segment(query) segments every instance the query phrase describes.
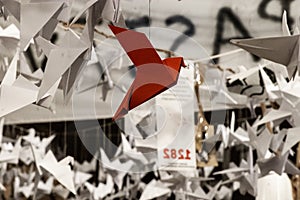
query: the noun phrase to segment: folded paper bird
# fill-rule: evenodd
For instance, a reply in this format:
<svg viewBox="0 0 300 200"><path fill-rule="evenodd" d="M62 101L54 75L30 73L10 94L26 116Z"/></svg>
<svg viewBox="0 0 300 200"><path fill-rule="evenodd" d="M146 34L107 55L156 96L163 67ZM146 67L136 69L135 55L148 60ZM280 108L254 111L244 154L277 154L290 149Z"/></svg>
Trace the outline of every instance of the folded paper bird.
<svg viewBox="0 0 300 200"><path fill-rule="evenodd" d="M243 39L237 40L231 40L231 43L255 55L268 60L287 66L287 68L290 78L294 75L297 68L299 56L298 54L299 48L299 35L294 35L290 36L268 37L263 38Z"/></svg>
<svg viewBox="0 0 300 200"><path fill-rule="evenodd" d="M128 111L142 104L152 98L163 92L176 84L178 79L181 66L186 67L182 57L167 58L161 61L161 59L156 51L145 34L130 30L110 25L110 28L124 49L136 68L136 76L133 82L116 112L113 118L115 120L119 119L129 112Z"/></svg>
<svg viewBox="0 0 300 200"><path fill-rule="evenodd" d="M298 62L299 58L299 44L300 32L297 26L294 31L294 35L291 35L287 23L287 12L283 12L282 25L283 36L273 37L256 38L250 39L241 39L231 40L231 43L259 57L281 64L286 66L290 79L296 75L297 69L299 72L299 66Z"/></svg>

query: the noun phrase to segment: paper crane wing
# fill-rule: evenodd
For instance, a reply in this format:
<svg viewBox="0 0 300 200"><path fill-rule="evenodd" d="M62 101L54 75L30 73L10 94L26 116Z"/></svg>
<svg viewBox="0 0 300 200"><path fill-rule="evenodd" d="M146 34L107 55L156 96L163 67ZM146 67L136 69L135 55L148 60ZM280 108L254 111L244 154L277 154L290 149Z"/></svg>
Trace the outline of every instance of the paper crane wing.
<svg viewBox="0 0 300 200"><path fill-rule="evenodd" d="M110 26L110 29L113 31L120 43L127 53L129 57L134 64L137 70L136 77L123 100L121 104L117 110L114 116L115 120L120 118L126 114L130 110L138 106L173 86L177 83L178 78L181 66L185 66L182 57L170 58L163 60L162 61L154 48L148 39L144 34L118 27Z"/></svg>
<svg viewBox="0 0 300 200"><path fill-rule="evenodd" d="M19 158L21 147L21 139L18 139L15 144L12 151L11 152L1 151L0 154L0 163L4 163L17 164L19 160Z"/></svg>
<svg viewBox="0 0 300 200"><path fill-rule="evenodd" d="M259 167L261 171L261 175L263 176L267 175L270 171L273 171L280 175L284 172L284 169L288 159L288 153L283 154L285 155L275 156L268 159L264 159L260 160L257 162Z"/></svg>
<svg viewBox="0 0 300 200"><path fill-rule="evenodd" d="M283 155L291 149L294 145L298 143L300 139L300 133L299 135L300 128L298 127L296 128L292 128L288 129L287 133L287 137L285 142L284 145L283 149L281 153Z"/></svg>
<svg viewBox="0 0 300 200"><path fill-rule="evenodd" d="M119 27L113 26L109 26L112 31L116 36L121 45L124 49L133 63L137 67L141 66L145 64L152 63L163 64L162 60L161 59L156 51L148 39L145 34L134 31Z"/></svg>
<svg viewBox="0 0 300 200"><path fill-rule="evenodd" d="M63 5L63 2L59 1L57 2L45 2L31 3L27 3L21 4L21 16L20 21L22 33L21 31L21 43L20 48L23 50L27 45L32 38L40 31L56 12L58 12ZM35 17L35 16L39 16L40 17ZM35 19L34 21L31 19Z"/></svg>
<svg viewBox="0 0 300 200"><path fill-rule="evenodd" d="M20 7L21 3L17 0L1 0L1 1L5 8L6 9L19 21L20 21Z"/></svg>
<svg viewBox="0 0 300 200"><path fill-rule="evenodd" d="M299 34L294 36L271 37L251 39L234 40L231 40L232 43L237 46L244 49L249 52L258 56L272 61L278 63L282 64L286 66L290 65L293 61L292 58L295 53L299 51L298 50L297 45L298 47Z"/></svg>

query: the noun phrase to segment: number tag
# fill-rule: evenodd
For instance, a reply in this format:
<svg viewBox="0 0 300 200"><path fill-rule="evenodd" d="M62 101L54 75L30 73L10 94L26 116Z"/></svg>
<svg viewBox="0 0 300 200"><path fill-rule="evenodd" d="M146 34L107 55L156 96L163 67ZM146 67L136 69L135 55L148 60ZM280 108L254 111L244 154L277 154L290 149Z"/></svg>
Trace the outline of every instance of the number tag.
<svg viewBox="0 0 300 200"><path fill-rule="evenodd" d="M159 168L169 170L179 170L194 169L196 168L195 149L194 116L194 91L193 82L194 70L191 66L190 68L182 68L180 74L177 85L159 95L156 99L156 104L158 108L156 112L157 116L157 122L158 132L157 136L158 150L158 164Z"/></svg>

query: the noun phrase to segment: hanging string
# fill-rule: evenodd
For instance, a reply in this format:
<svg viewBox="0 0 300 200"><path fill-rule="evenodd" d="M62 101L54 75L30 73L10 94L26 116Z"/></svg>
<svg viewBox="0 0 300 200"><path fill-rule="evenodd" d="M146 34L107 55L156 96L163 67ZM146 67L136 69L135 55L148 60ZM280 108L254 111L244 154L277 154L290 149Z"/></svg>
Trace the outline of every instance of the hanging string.
<svg viewBox="0 0 300 200"><path fill-rule="evenodd" d="M205 57L205 58L196 59L194 58L185 58L185 60L190 60L194 62L195 63L201 63L214 59L224 57L231 55L240 53L246 51L242 49L237 49L235 50L234 50L219 54ZM95 27L94 29L95 33L96 33L106 38L111 39L116 39L115 36L107 34L98 30ZM176 56L175 52L171 52L173 51L158 48L154 48L158 51L166 54L170 56ZM77 29L76 28L80 29L84 29L84 25L77 24L73 24L72 23L71 28ZM150 18L151 16L151 11L150 13L151 8L150 4L151 0L149 0L149 7L148 14ZM67 30L65 24L59 24L62 26L58 26L61 28L65 30ZM99 42L103 42L102 40L95 38L94 37L94 41ZM149 40L150 38L150 26L149 24ZM78 33L79 35L79 32Z"/></svg>
<svg viewBox="0 0 300 200"><path fill-rule="evenodd" d="M50 120L48 130L48 137L50 137L52 133L52 125ZM54 147L52 145L54 144L50 143L49 147L50 145L50 148ZM45 135L46 137L46 132Z"/></svg>
<svg viewBox="0 0 300 200"><path fill-rule="evenodd" d="M50 120L49 125L49 129L48 136L51 136L52 130L52 125Z"/></svg>
<svg viewBox="0 0 300 200"><path fill-rule="evenodd" d="M111 139L115 140L116 139L112 137L116 136L113 134L111 129L112 125L109 125L107 122L106 126L108 126L108 130L110 137L109 139L113 140Z"/></svg>
<svg viewBox="0 0 300 200"><path fill-rule="evenodd" d="M19 131L20 129L20 135L23 136L24 134L24 133L23 129L24 131L23 127L20 127Z"/></svg>
<svg viewBox="0 0 300 200"><path fill-rule="evenodd" d="M12 132L14 136L15 138L16 136L15 125L12 125Z"/></svg>
<svg viewBox="0 0 300 200"><path fill-rule="evenodd" d="M74 156L75 154L78 158L78 155L76 155L77 149L78 151L77 144L78 140L77 142L78 138L78 134L75 133L77 132L73 132L73 139L74 137L73 142L74 140L73 150Z"/></svg>
<svg viewBox="0 0 300 200"><path fill-rule="evenodd" d="M107 127L106 121L104 118L102 121L102 124L104 135L106 137L105 132L106 134L106 125ZM102 144L104 149L106 150L106 141L105 143L106 139L107 138L104 138L103 139L103 144Z"/></svg>
<svg viewBox="0 0 300 200"><path fill-rule="evenodd" d="M65 120L64 123L64 150L63 151L65 156L67 156L67 125Z"/></svg>
<svg viewBox="0 0 300 200"><path fill-rule="evenodd" d="M151 24L150 26L151 18L151 0L148 0L148 9L149 23L149 40L151 37L151 29L150 31L151 27L150 29Z"/></svg>

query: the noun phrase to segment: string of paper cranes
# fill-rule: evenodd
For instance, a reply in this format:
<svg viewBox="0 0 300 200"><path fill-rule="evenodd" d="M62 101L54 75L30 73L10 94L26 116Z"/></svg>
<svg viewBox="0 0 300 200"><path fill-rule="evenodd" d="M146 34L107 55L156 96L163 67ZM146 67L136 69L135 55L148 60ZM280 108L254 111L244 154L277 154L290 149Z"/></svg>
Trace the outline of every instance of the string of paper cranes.
<svg viewBox="0 0 300 200"><path fill-rule="evenodd" d="M299 68L299 31L297 27L290 33L287 23L286 13L283 14L282 26L283 36L232 40L233 44L265 60L256 66L249 68L242 66L230 68L212 64L211 59L233 55L244 50L239 49L212 56L187 57L163 48L158 48L145 33L127 28L119 0L87 0L76 15L71 18L72 1L66 0L0 0L0 14L8 25L0 29L0 115L1 119L0 136L0 199L42 199L47 197L61 199L175 199L231 199L236 190L243 195L248 195L260 200L267 199L293 199L293 195L299 199L300 151L298 144L300 140L300 96L298 91L300 87ZM112 124L124 123L120 134L121 142L112 156L103 148L97 148L93 160L80 163L65 154L63 159L58 160L49 146L54 139L54 135L42 138L32 129L26 130L26 135L20 135L15 138L4 135L4 117L8 119L7 124L13 124L13 120L19 111L36 113L31 122L38 121L97 120L101 114L106 118L113 118ZM28 58L28 51L33 51L38 60L45 56L44 69L40 68L33 70ZM240 148L242 153L238 163L230 159L230 150L234 148ZM237 118L237 109L248 109L250 114L246 119ZM58 42L52 42L55 30L60 30L63 36ZM85 25L80 25L76 23L85 15ZM98 29L99 21L104 23L103 32ZM295 181L291 185L288 175ZM109 43L105 39L114 41Z"/></svg>

